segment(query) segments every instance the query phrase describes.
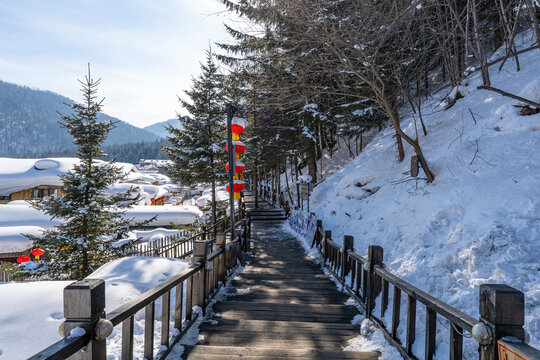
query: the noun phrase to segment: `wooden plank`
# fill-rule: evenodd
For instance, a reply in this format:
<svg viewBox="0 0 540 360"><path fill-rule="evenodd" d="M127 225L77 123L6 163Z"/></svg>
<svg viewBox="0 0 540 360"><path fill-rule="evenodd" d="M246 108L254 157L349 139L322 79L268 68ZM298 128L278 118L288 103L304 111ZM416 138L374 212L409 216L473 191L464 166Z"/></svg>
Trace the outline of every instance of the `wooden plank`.
<svg viewBox="0 0 540 360"><path fill-rule="evenodd" d="M398 288L394 286L393 301L392 324L392 328L391 332L392 336L393 339L398 340L397 333L400 321L400 317L401 297L401 290Z"/></svg>
<svg viewBox="0 0 540 360"><path fill-rule="evenodd" d="M435 352L436 346L436 323L437 313L432 308L426 307L426 330L425 353L425 360L432 360Z"/></svg>
<svg viewBox="0 0 540 360"><path fill-rule="evenodd" d="M122 345L121 356L122 360L133 360L133 345L134 323L134 316L130 316L130 317L122 322Z"/></svg>
<svg viewBox="0 0 540 360"><path fill-rule="evenodd" d="M162 306L161 329L161 345L168 347L169 345L169 327L170 321L169 323L170 313L170 290L162 296Z"/></svg>
<svg viewBox="0 0 540 360"><path fill-rule="evenodd" d="M182 283L176 286L175 297L174 323L174 327L179 330L183 329L182 328L182 318L183 296L183 291L184 283Z"/></svg>
<svg viewBox="0 0 540 360"><path fill-rule="evenodd" d="M384 316L388 306L388 302L389 296L388 294L389 290L389 285L388 281L384 280L383 281L382 291L381 300L381 319L385 317Z"/></svg>
<svg viewBox="0 0 540 360"><path fill-rule="evenodd" d="M413 297L409 295L407 304L407 319L406 342L406 351L408 355L412 355L412 347L415 341L416 325L416 301Z"/></svg>
<svg viewBox="0 0 540 360"><path fill-rule="evenodd" d="M240 358L255 359L261 359L265 360L270 359L318 359L369 360L373 360L378 358L380 354L377 352L353 352L338 350L297 349L282 349L259 347L250 346L244 347L222 346L215 346L203 345L205 346L186 347L188 355L186 359L236 359Z"/></svg>
<svg viewBox="0 0 540 360"><path fill-rule="evenodd" d="M144 346L144 357L147 359L153 359L153 351L154 329L154 318L155 302L152 302L145 307L145 313Z"/></svg>
<svg viewBox="0 0 540 360"><path fill-rule="evenodd" d="M463 330L459 327L450 323L450 360L461 360L463 356L463 335L462 337Z"/></svg>

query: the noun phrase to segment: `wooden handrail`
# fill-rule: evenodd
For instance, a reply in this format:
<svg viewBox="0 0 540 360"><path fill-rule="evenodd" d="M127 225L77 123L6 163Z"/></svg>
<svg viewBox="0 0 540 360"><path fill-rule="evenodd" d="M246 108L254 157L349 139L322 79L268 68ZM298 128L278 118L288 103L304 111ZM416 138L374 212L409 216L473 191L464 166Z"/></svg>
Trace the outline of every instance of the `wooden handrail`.
<svg viewBox="0 0 540 360"><path fill-rule="evenodd" d="M29 358L27 360L47 360L66 359L77 352L82 348L87 345L90 340L91 334L87 333L86 334L78 337L67 337L62 339L51 345L45 349Z"/></svg>
<svg viewBox="0 0 540 360"><path fill-rule="evenodd" d="M377 275L388 281L398 288L441 315L468 332L472 332L472 328L478 321L478 320L459 310L430 295L410 284L381 267L376 265L374 270Z"/></svg>
<svg viewBox="0 0 540 360"><path fill-rule="evenodd" d="M154 301L177 285L184 281L201 269L202 265L198 264L191 266L180 273L170 278L163 283L151 289L132 300L123 304L118 308L114 310L107 315L107 319L112 322L114 326L119 324L142 309L147 305Z"/></svg>

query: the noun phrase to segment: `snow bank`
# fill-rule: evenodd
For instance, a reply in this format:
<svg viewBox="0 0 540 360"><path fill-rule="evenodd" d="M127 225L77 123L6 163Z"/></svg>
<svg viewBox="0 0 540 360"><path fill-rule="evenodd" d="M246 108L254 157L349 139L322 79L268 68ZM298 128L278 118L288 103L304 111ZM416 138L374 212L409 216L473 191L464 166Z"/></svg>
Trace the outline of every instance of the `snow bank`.
<svg viewBox="0 0 540 360"><path fill-rule="evenodd" d="M481 82L480 73L470 76L467 96L445 111L439 111L440 95L424 105L423 113L428 132L428 137L420 136L420 143L431 169L437 175L434 184L408 178L412 149L406 144L406 159L401 163L396 161L394 130L387 129L378 134L357 158L314 189L311 199L311 208L323 222L324 228L332 231L335 241L341 243L344 235L354 235L356 249L363 254L371 244L381 245L385 251L385 263L392 272L425 291L474 317L478 317L478 286L487 283L505 283L524 292L526 307L525 328L531 338L531 345L540 348L540 273L537 268L540 249L540 147L540 115L520 116L514 107L516 101L488 91L475 89ZM520 55L522 70L515 74L513 60L508 60L502 73L491 72L493 86L518 95L522 89L536 89L540 72L540 51L536 50ZM445 334L438 336L437 359L448 359L447 326L439 320L438 331ZM414 120L406 116L402 121L403 129L414 138ZM423 337L419 330L414 347L416 354L423 354ZM477 353L473 342L466 345L465 358L474 358ZM419 311L417 329L423 329L425 319ZM421 169L420 177L425 177Z"/></svg>
<svg viewBox="0 0 540 360"><path fill-rule="evenodd" d="M63 320L63 289L72 281L42 281L40 282L22 282L0 283L0 317L0 358L12 360L25 359L48 346L59 340L58 328ZM106 311L110 312L124 303L133 299L190 266L186 260L159 258L129 257L115 260L103 266L88 277L105 279L106 285ZM143 324L144 310L136 315L135 328L135 354L136 358L142 358L143 330ZM108 351L112 354L108 359L115 359L120 358L121 336L121 326L118 326L107 340ZM156 305L156 319L160 318L161 310L159 300ZM157 321L155 338L159 339L160 323ZM159 346L159 341L155 341L155 354ZM174 292L171 298L174 299Z"/></svg>
<svg viewBox="0 0 540 360"><path fill-rule="evenodd" d="M22 282L0 283L0 332L0 359L13 360L26 359L35 353L59 340L58 328L63 320L63 288L71 283L70 281L46 281L42 282Z"/></svg>

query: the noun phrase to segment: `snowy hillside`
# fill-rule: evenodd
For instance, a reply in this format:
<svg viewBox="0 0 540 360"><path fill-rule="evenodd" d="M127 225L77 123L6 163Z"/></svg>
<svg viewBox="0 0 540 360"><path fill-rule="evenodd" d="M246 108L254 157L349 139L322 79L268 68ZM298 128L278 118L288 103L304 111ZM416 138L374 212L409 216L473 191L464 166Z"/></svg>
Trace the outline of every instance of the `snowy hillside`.
<svg viewBox="0 0 540 360"><path fill-rule="evenodd" d="M420 141L431 169L436 175L435 183L430 184L423 180L416 181L409 176L412 149L406 145L406 161L396 162L394 131L389 128L379 133L356 159L337 171L314 189L311 199L311 209L323 222L323 228L332 231L333 238L341 244L343 235L354 235L357 252L364 253L371 244L383 246L385 262L391 271L423 290L476 317L478 313L478 285L488 283L504 283L525 292L526 312L525 327L531 338L531 346L540 347L540 191L540 114L520 117L516 101L476 87L481 84L480 73L475 73L460 91L466 96L446 111L443 98L450 90L442 91L426 103L423 110L428 136L421 136ZM540 51L536 50L520 55L521 71L516 73L514 64L510 60L500 73L492 66L492 86L540 102ZM401 123L408 134L415 135L414 119L407 117ZM422 340L415 342L415 347L422 348ZM440 351L436 358L448 358Z"/></svg>
<svg viewBox="0 0 540 360"><path fill-rule="evenodd" d="M145 127L143 129L154 134L155 135L161 138L165 138L170 135L168 131L166 129L167 126L171 125L175 127L179 127L180 126L180 122L175 118L176 119L171 119L161 122L156 123Z"/></svg>
<svg viewBox="0 0 540 360"><path fill-rule="evenodd" d="M56 111L66 114L70 108L63 103L72 104L73 100L49 91L36 90L27 87L0 81L0 135L2 139L0 143L0 156L13 156L22 157L30 155L45 155L64 151L73 147L72 138L67 131L59 126L60 117ZM156 135L104 114L100 114L99 118L104 121L109 120L117 123L116 128L111 131L105 143L107 145L147 141L154 141L158 139ZM106 111L108 103L104 102L104 110Z"/></svg>

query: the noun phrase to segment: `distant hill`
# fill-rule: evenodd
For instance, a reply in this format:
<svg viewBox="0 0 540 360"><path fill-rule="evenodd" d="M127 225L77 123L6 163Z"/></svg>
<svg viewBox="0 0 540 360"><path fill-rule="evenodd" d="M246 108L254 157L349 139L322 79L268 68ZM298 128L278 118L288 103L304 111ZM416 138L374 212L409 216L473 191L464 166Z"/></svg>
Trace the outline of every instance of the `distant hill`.
<svg viewBox="0 0 540 360"><path fill-rule="evenodd" d="M144 127L143 129L152 133L162 138L167 138L165 137L169 136L169 132L165 129L168 125L172 125L172 126L177 128L180 127L180 123L178 119L176 117L175 119L171 119Z"/></svg>
<svg viewBox="0 0 540 360"><path fill-rule="evenodd" d="M61 128L58 122L60 118L57 112L67 114L70 108L63 103L72 104L73 100L49 91L35 90L28 87L0 81L0 156L24 157L29 156L48 156L53 153L66 152L73 148L72 138L65 129ZM157 141L159 137L152 133L105 114L100 114L99 119L103 121L108 120L116 122L116 128L110 132L104 145L116 145L120 144Z"/></svg>

